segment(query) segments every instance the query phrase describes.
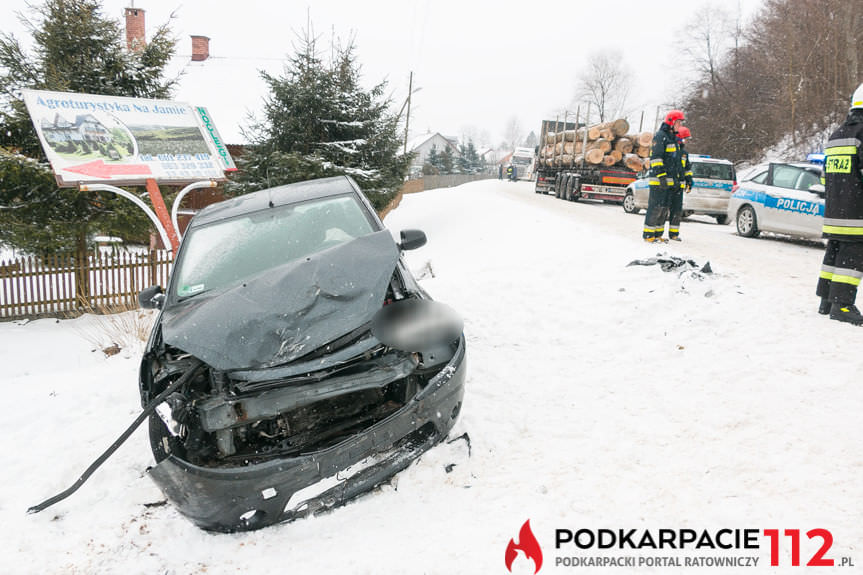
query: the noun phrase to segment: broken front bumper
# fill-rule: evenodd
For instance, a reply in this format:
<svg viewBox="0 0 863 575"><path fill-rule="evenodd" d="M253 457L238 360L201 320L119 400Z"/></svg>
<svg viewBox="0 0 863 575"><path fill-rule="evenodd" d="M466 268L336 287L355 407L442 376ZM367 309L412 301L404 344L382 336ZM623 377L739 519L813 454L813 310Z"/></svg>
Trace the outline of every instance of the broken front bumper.
<svg viewBox="0 0 863 575"><path fill-rule="evenodd" d="M466 370L464 337L462 336L454 356L427 385L400 410L361 433L327 449L295 457L288 457L242 467L213 468L197 466L170 454L148 472L162 491L181 513L203 529L224 532L246 531L297 518L338 505L376 486L407 466L421 454L446 437L461 408Z"/></svg>

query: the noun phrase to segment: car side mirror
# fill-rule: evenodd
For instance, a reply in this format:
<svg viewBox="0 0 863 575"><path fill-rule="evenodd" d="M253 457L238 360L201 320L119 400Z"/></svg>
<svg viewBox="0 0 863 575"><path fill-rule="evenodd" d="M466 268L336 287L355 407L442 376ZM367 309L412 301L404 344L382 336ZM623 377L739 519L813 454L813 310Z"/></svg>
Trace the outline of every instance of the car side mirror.
<svg viewBox="0 0 863 575"><path fill-rule="evenodd" d="M146 288L138 293L138 302L140 307L146 309L161 309L165 296L162 287L158 285L154 285Z"/></svg>
<svg viewBox="0 0 863 575"><path fill-rule="evenodd" d="M825 195L825 187L823 184L817 183L819 184L814 184L809 187L808 191L822 196Z"/></svg>
<svg viewBox="0 0 863 575"><path fill-rule="evenodd" d="M427 240L425 233L423 231L414 229L408 229L400 231L400 237L401 241L399 245L400 250L406 251L416 249L426 244Z"/></svg>

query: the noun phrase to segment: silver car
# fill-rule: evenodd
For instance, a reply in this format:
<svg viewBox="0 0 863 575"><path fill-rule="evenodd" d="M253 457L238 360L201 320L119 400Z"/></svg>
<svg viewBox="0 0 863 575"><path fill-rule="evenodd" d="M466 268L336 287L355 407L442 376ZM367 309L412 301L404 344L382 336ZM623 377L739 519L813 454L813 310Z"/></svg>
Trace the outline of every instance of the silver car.
<svg viewBox="0 0 863 575"><path fill-rule="evenodd" d="M757 237L761 231L766 231L808 238L821 238L824 212L824 187L821 181L822 170L820 165L809 163L781 163L777 162L757 166L748 173L728 203L728 216L736 221L738 234L747 237Z"/></svg>
<svg viewBox="0 0 863 575"><path fill-rule="evenodd" d="M702 214L715 217L719 224L727 224L727 204L737 185L735 169L730 161L723 159L716 159L703 155L689 154L693 175L693 185L691 191L683 195L683 216ZM637 214L642 209L647 209L649 195L648 178L643 173L641 178L629 185L623 203L624 212Z"/></svg>

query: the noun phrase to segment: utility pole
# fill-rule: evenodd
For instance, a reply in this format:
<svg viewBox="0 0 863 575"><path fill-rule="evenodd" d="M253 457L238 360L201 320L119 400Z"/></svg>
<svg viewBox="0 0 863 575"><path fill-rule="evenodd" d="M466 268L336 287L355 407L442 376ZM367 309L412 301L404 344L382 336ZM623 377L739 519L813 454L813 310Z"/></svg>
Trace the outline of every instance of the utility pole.
<svg viewBox="0 0 863 575"><path fill-rule="evenodd" d="M411 101L412 89L412 70L409 77L409 89L407 103L406 125L405 129L404 148L403 153L406 154L407 150L407 145L409 130L409 122Z"/></svg>

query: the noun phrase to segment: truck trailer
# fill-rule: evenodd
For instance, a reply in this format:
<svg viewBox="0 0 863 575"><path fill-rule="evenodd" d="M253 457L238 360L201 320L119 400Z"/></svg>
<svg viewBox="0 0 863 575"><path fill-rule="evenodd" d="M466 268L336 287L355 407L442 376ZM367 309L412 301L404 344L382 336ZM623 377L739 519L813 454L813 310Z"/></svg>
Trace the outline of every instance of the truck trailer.
<svg viewBox="0 0 863 575"><path fill-rule="evenodd" d="M650 153L651 134L647 132L633 135L627 134L630 125L624 119L589 126L546 120L542 123L540 152L537 156L535 171L536 175L535 193L554 194L557 198L574 201L584 198L621 204L626 196L627 186L637 179L637 174L643 170Z"/></svg>

